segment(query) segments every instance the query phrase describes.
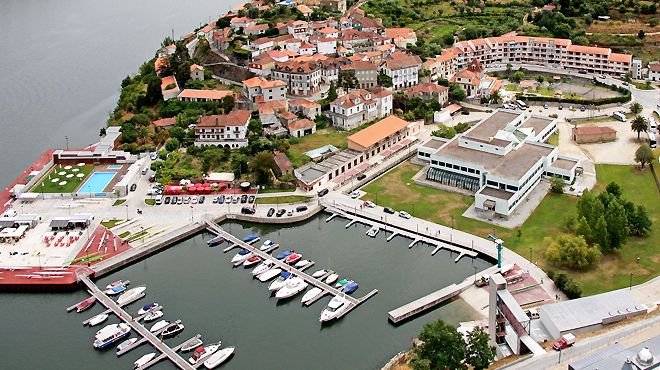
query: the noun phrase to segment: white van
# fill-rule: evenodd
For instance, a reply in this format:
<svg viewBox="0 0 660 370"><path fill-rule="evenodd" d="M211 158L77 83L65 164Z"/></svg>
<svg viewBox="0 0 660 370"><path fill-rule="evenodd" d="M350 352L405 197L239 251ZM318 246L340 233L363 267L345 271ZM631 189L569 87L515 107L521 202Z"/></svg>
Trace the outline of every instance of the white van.
<svg viewBox="0 0 660 370"><path fill-rule="evenodd" d="M621 112L614 112L612 117L622 122L625 122L626 120L626 119L625 115Z"/></svg>
<svg viewBox="0 0 660 370"><path fill-rule="evenodd" d="M155 204L158 205L162 204L163 198L163 196L161 195L157 195L159 196L156 196L155 200Z"/></svg>

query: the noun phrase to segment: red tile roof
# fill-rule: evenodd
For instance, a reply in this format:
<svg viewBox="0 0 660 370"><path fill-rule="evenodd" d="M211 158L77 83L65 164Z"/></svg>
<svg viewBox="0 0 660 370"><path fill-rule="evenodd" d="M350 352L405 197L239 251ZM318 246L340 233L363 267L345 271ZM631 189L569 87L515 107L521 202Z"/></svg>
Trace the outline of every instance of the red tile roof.
<svg viewBox="0 0 660 370"><path fill-rule="evenodd" d="M356 144L364 148L368 148L408 126L409 123L393 115L391 115L378 122L349 136L347 140Z"/></svg>
<svg viewBox="0 0 660 370"><path fill-rule="evenodd" d="M205 90L189 89L185 89L177 96L180 98L185 98L208 99L217 100L222 99L228 96L233 96L233 92L226 90Z"/></svg>
<svg viewBox="0 0 660 370"><path fill-rule="evenodd" d="M251 112L246 110L235 110L225 115L219 115L203 116L198 119L197 128L212 127L242 126L247 125L248 122L251 116Z"/></svg>
<svg viewBox="0 0 660 370"><path fill-rule="evenodd" d="M311 128L315 126L315 122L312 121L308 119L301 119L293 122L288 125L288 129L292 131L300 130L305 129Z"/></svg>

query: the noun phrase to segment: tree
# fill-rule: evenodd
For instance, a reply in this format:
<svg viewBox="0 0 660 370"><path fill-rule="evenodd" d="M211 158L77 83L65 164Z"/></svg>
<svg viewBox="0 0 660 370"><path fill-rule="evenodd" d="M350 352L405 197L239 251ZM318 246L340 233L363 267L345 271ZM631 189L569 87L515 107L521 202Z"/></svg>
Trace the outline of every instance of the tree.
<svg viewBox="0 0 660 370"><path fill-rule="evenodd" d="M633 114L637 115L642 112L643 108L641 104L637 102L635 102L635 103L631 105L630 110Z"/></svg>
<svg viewBox="0 0 660 370"><path fill-rule="evenodd" d="M525 76L524 72L522 71L517 71L513 73L509 79L513 82L517 83L521 81Z"/></svg>
<svg viewBox="0 0 660 370"><path fill-rule="evenodd" d="M502 98L499 90L496 90L492 92L489 97L489 101L494 103L496 104L503 100L502 99Z"/></svg>
<svg viewBox="0 0 660 370"><path fill-rule="evenodd" d="M342 87L346 91L357 86L357 79L355 75L355 70L340 70L338 78L338 85Z"/></svg>
<svg viewBox="0 0 660 370"><path fill-rule="evenodd" d="M175 138L171 138L167 140L165 144L165 148L168 152L172 152L177 150L179 147L179 140L178 140Z"/></svg>
<svg viewBox="0 0 660 370"><path fill-rule="evenodd" d="M431 135L447 139L450 139L454 137L457 133L454 127L449 127L442 124L438 125L438 130L432 131Z"/></svg>
<svg viewBox="0 0 660 370"><path fill-rule="evenodd" d="M469 332L467 337L466 360L465 362L470 365L476 370L481 370L486 369L495 358L496 352L494 347L489 344L489 334L480 326L476 326L473 330Z"/></svg>
<svg viewBox="0 0 660 370"><path fill-rule="evenodd" d="M629 233L628 222L624 208L617 199L613 199L608 206L605 213L605 220L607 224L607 228L609 239L609 250L619 249L622 245L626 243L627 237Z"/></svg>
<svg viewBox="0 0 660 370"><path fill-rule="evenodd" d="M615 182L610 182L606 187L606 192L610 194L611 194L617 198L621 198L621 196L623 192L620 186L620 185Z"/></svg>
<svg viewBox="0 0 660 370"><path fill-rule="evenodd" d="M546 250L546 257L552 262L558 265L564 265L571 268L579 269L588 267L599 260L601 253L597 246L589 246L583 236L575 236L567 234L561 234L557 239L551 242Z"/></svg>
<svg viewBox="0 0 660 370"><path fill-rule="evenodd" d="M102 127L99 132L99 136L103 137L104 136L106 135L106 128L104 127Z"/></svg>
<svg viewBox="0 0 660 370"><path fill-rule="evenodd" d="M424 343L419 346L415 350L420 360L427 361L428 368L433 369L466 369L466 365L463 362L466 356L466 345L461 334L457 332L455 328L438 319L438 320L425 324L420 333L419 338Z"/></svg>
<svg viewBox="0 0 660 370"><path fill-rule="evenodd" d="M249 164L249 168L255 176L255 180L256 184L262 185L266 185L272 183L272 171L276 166L273 156L270 152L263 151L255 155L255 157L251 160Z"/></svg>
<svg viewBox="0 0 660 370"><path fill-rule="evenodd" d="M560 177L554 176L551 181L551 186L550 188L553 193L559 194L563 194L564 190L563 191L564 186L564 182Z"/></svg>
<svg viewBox="0 0 660 370"><path fill-rule="evenodd" d="M632 215L628 219L630 231L631 235L643 236L649 232L652 226L652 222L649 217L645 207L640 205Z"/></svg>
<svg viewBox="0 0 660 370"><path fill-rule="evenodd" d="M641 168L644 168L645 163L646 164L651 164L653 160L653 153L649 145L645 143L644 143L636 150L635 155L635 161L639 163L640 163Z"/></svg>
<svg viewBox="0 0 660 370"><path fill-rule="evenodd" d="M334 82L335 81L332 81L329 88L327 98L328 101L331 102L337 99L338 95L336 90L336 86Z"/></svg>
<svg viewBox="0 0 660 370"><path fill-rule="evenodd" d="M594 242L592 230L585 217L583 215L583 218L582 216L575 232L578 236L581 236L590 244Z"/></svg>
<svg viewBox="0 0 660 370"><path fill-rule="evenodd" d="M643 117L638 115L631 122L631 129L635 132L637 133L637 139L639 142L641 132L647 131L649 127L649 124L646 118Z"/></svg>
<svg viewBox="0 0 660 370"><path fill-rule="evenodd" d="M235 105L235 101L234 97L230 95L231 96L227 96L222 99L222 106L224 114L228 113L233 109Z"/></svg>
<svg viewBox="0 0 660 370"><path fill-rule="evenodd" d="M638 34L638 38L641 40L645 38L645 32L643 30L639 30Z"/></svg>
<svg viewBox="0 0 660 370"><path fill-rule="evenodd" d="M388 88L393 86L393 82L392 78L384 73L379 73L377 77L377 82L379 86L388 87Z"/></svg>
<svg viewBox="0 0 660 370"><path fill-rule="evenodd" d="M261 136L261 135L263 131L262 123L258 118L254 118L249 121L248 126L248 132L249 132L256 136Z"/></svg>
<svg viewBox="0 0 660 370"><path fill-rule="evenodd" d="M600 246L601 251L606 251L610 250L608 230L606 221L604 216L601 215L598 219L593 230L593 238L596 243Z"/></svg>
<svg viewBox="0 0 660 370"><path fill-rule="evenodd" d="M450 93L452 99L456 101L460 101L464 100L467 96L466 92L457 84L450 84L449 87L449 95Z"/></svg>

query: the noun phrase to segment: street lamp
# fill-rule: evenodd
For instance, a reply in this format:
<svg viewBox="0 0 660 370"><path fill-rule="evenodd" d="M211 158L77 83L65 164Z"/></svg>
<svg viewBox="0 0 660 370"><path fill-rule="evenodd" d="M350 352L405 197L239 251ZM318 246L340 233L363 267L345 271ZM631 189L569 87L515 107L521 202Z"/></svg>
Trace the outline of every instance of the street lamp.
<svg viewBox="0 0 660 370"><path fill-rule="evenodd" d="M191 222L195 221L194 220L194 208L191 204L190 208L191 210Z"/></svg>
<svg viewBox="0 0 660 370"><path fill-rule="evenodd" d="M66 145L66 149L68 152L69 148L69 137L67 136L65 136Z"/></svg>
<svg viewBox="0 0 660 370"><path fill-rule="evenodd" d="M128 208L129 210L128 206L129 208L128 204L125 205L126 211L126 221L130 220L129 219L129 214L127 213L129 212Z"/></svg>

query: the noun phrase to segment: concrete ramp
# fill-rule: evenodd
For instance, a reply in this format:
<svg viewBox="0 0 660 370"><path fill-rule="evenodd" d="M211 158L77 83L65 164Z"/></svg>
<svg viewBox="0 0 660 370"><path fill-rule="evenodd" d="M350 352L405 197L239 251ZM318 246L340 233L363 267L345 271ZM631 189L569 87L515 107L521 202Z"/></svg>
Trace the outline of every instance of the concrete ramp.
<svg viewBox="0 0 660 370"><path fill-rule="evenodd" d="M547 353L546 352L531 336L527 335L520 337L521 342L532 352L534 356L539 355Z"/></svg>

